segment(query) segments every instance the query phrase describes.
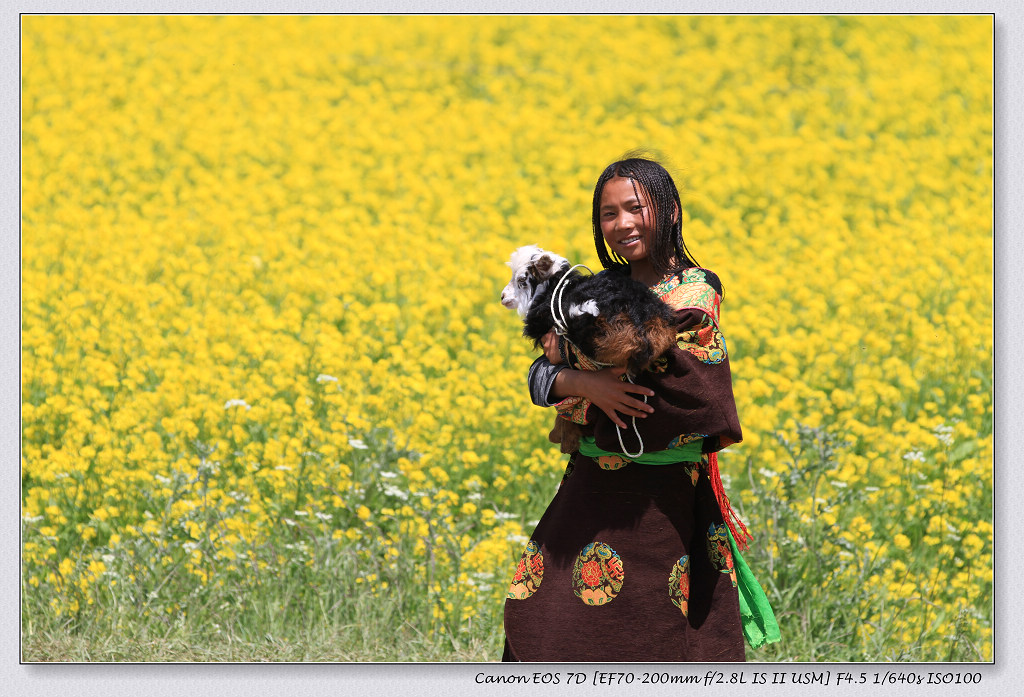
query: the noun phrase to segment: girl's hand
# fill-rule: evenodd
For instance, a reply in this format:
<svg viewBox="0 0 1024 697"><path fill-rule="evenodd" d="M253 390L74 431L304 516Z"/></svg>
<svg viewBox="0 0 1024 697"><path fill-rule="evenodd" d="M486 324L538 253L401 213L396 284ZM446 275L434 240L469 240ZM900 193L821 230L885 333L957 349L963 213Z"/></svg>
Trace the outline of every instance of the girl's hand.
<svg viewBox="0 0 1024 697"><path fill-rule="evenodd" d="M653 397L654 392L648 388L639 386L619 379L625 372L625 368L618 367L603 369L599 371L583 373L584 391L583 396L603 411L619 428L626 429L627 425L619 414L630 417L646 418L647 414L653 413L654 409L640 399L634 398L629 394L641 394Z"/></svg>
<svg viewBox="0 0 1024 697"><path fill-rule="evenodd" d="M552 365L556 365L563 362L558 345L558 337L553 328L541 338L541 343L545 356Z"/></svg>
<svg viewBox="0 0 1024 697"><path fill-rule="evenodd" d="M625 368L607 368L597 371L562 370L556 375L553 391L557 397L580 396L585 398L602 410L619 428L627 428L625 421L619 416L644 418L654 411L653 407L630 395L635 394L653 396L654 392L648 388L636 385L619 379L625 372Z"/></svg>

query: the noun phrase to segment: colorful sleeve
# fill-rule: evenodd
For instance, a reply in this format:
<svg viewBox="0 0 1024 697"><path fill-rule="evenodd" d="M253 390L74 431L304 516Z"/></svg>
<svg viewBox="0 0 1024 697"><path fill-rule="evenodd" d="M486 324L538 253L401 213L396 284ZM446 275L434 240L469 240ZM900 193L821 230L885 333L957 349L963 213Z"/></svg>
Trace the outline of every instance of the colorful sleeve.
<svg viewBox="0 0 1024 697"><path fill-rule="evenodd" d="M556 409L559 417L580 425L586 425L590 423L590 414L600 410L592 408L592 402L583 397L577 396L571 396L555 404ZM559 348L567 365L577 369L588 370L595 370L599 367L591 363L582 353L578 352L574 346L560 340Z"/></svg>
<svg viewBox="0 0 1024 697"><path fill-rule="evenodd" d="M703 452L713 452L742 440L742 434L735 405L726 343L718 324L722 288L715 274L703 269L688 269L655 289L659 296L677 312L677 341L675 346L635 379L636 383L650 388L656 393L647 400L655 411L644 419L636 419L636 427L642 439L645 453L664 449L703 438ZM592 410L591 417L596 445L610 451L621 451L618 429L600 410ZM621 432L624 446L632 452L641 447L633 428Z"/></svg>

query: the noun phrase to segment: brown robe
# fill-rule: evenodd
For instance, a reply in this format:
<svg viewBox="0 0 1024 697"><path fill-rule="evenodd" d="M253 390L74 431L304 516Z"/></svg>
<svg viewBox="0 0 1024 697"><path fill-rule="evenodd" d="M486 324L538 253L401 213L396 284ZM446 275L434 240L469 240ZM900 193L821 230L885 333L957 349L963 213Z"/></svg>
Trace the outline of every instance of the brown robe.
<svg viewBox="0 0 1024 697"><path fill-rule="evenodd" d="M735 577L722 508L711 483L717 478L705 455L700 461L651 466L615 458L590 458L575 452L570 458L560 488L538 524L514 572L505 605L506 660L537 661L743 661L745 654ZM666 278L653 290L678 313L677 345L634 381L655 391L649 402L656 412L636 423L646 453L698 440L706 454L742 440L734 399L725 342L717 326L722 287L715 274L695 267ZM622 452L615 425L599 410L578 397L557 404L560 415L582 425L604 451ZM625 447L635 453L640 443L631 429L622 433Z"/></svg>

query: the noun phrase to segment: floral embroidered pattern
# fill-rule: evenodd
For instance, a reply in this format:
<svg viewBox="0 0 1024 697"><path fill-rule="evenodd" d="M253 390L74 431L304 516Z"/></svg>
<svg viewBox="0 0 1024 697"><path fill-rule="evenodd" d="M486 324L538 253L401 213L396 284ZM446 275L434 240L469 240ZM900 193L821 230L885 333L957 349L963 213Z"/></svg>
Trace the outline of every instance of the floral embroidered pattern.
<svg viewBox="0 0 1024 697"><path fill-rule="evenodd" d="M692 433L690 434L682 434L674 438L666 447L666 449L670 449L696 441L707 437L707 434Z"/></svg>
<svg viewBox="0 0 1024 697"><path fill-rule="evenodd" d="M694 329L685 331L677 334L677 346L697 357L702 362L708 364L718 364L724 361L727 355L727 350L724 336L712 322L706 322Z"/></svg>
<svg viewBox="0 0 1024 697"><path fill-rule="evenodd" d="M706 276L703 270L698 268L691 268L669 278L656 285L653 289L658 296L671 307L676 310L687 308L692 308L701 310L716 322L718 322L721 299L712 286L707 283Z"/></svg>
<svg viewBox="0 0 1024 697"><path fill-rule="evenodd" d="M532 539L528 544L518 564L507 594L506 598L516 600L528 598L534 594L541 584L544 572L543 556L537 543Z"/></svg>
<svg viewBox="0 0 1024 697"><path fill-rule="evenodd" d="M574 593L586 604L596 606L606 604L615 598L621 590L624 579L624 571L621 559L608 545L600 542L592 542L584 547L574 564L572 579Z"/></svg>
<svg viewBox="0 0 1024 697"><path fill-rule="evenodd" d="M694 282L706 283L706 275L704 270L698 267L692 267L671 275L667 277L654 286L652 290L660 297L673 290L680 285L686 283L696 283Z"/></svg>
<svg viewBox="0 0 1024 697"><path fill-rule="evenodd" d="M574 396L565 399L555 405L559 417L566 419L577 424L584 425L588 423L587 413L590 407L591 402L581 397Z"/></svg>
<svg viewBox="0 0 1024 697"><path fill-rule="evenodd" d="M670 574L669 581L669 595L671 602L679 608L684 616L688 616L688 602L690 591L690 563L688 555L684 555L675 563Z"/></svg>
<svg viewBox="0 0 1024 697"><path fill-rule="evenodd" d="M700 468L698 463L685 463L683 469L684 473L690 477L692 485L696 487L700 474Z"/></svg>
<svg viewBox="0 0 1024 697"><path fill-rule="evenodd" d="M598 457L597 463L600 468L607 470L617 470L623 468L632 461L618 455L607 455Z"/></svg>
<svg viewBox="0 0 1024 697"><path fill-rule="evenodd" d="M731 579L733 587L737 587L737 578L728 535L728 527L724 523L716 526L713 522L709 527L707 535L708 555L711 562L721 573L728 573Z"/></svg>

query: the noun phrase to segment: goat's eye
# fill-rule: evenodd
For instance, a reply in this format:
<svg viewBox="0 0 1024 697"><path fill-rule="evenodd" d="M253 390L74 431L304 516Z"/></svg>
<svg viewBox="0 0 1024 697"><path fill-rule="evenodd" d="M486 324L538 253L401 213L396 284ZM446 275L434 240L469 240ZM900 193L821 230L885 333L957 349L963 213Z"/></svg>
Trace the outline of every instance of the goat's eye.
<svg viewBox="0 0 1024 697"><path fill-rule="evenodd" d="M519 279L518 284L520 288L525 288L527 284L525 279L520 278L522 279Z"/></svg>

